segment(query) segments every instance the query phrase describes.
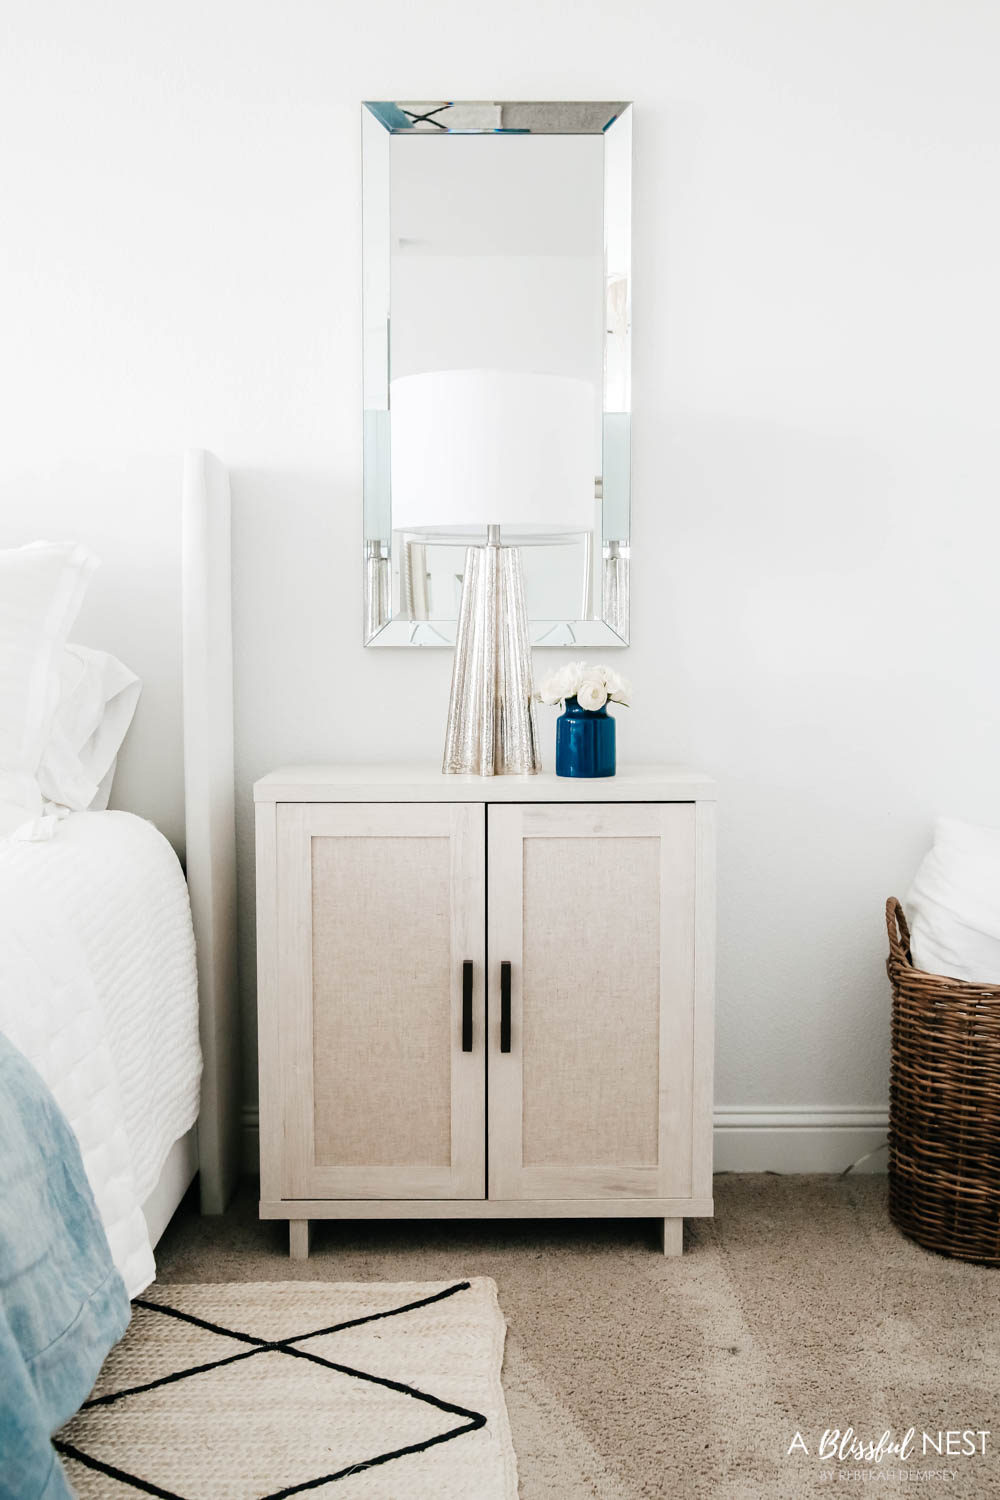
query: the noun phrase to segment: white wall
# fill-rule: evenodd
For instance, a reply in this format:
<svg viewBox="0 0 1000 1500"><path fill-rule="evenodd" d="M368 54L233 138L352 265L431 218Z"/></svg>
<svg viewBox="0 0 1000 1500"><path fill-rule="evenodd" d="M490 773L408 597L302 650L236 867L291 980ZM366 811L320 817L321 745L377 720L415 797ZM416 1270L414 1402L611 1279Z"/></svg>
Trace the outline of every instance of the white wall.
<svg viewBox="0 0 1000 1500"><path fill-rule="evenodd" d="M12 0L0 42L0 496L8 510L20 503L11 476L34 464L210 445L233 467L243 965L250 1018L253 992L251 781L278 761L440 754L450 668L449 655L361 649L360 101L363 97L628 98L635 100L634 645L621 664L637 684L636 707L618 716L622 759L687 759L717 774L722 790L718 1098L760 1124L760 1110L830 1106L829 1118L856 1122L886 1100L887 1006L881 905L888 892L903 893L938 810L1000 824L998 641L998 146L1000 8L967 0L659 0L512 0L501 9L464 0L373 0L351 7L310 0L172 0L172 4Z"/></svg>

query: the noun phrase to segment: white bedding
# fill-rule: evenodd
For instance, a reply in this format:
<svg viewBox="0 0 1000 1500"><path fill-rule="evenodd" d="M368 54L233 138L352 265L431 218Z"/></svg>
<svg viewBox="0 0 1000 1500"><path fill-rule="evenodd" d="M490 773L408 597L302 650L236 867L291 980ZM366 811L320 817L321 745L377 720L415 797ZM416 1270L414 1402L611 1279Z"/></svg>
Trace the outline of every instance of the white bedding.
<svg viewBox="0 0 1000 1500"><path fill-rule="evenodd" d="M173 849L152 824L125 812L74 812L60 822L51 840L35 843L0 837L0 1029L35 1064L75 1130L115 1260L133 1297L154 1278L155 1264L141 1205L153 1189L173 1143L191 1127L197 1116L201 1066L194 942L186 883Z"/></svg>

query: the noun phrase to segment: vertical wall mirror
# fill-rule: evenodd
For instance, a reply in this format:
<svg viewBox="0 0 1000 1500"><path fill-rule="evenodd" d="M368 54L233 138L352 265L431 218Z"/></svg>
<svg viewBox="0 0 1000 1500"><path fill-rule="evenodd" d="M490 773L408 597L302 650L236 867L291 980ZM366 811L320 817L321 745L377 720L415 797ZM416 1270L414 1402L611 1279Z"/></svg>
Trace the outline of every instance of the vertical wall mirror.
<svg viewBox="0 0 1000 1500"><path fill-rule="evenodd" d="M365 641L371 645L453 646L467 545L484 543L490 525L520 551L532 646L622 646L629 641L630 477L630 220L631 108L625 103L371 102L363 105L364 451Z"/></svg>

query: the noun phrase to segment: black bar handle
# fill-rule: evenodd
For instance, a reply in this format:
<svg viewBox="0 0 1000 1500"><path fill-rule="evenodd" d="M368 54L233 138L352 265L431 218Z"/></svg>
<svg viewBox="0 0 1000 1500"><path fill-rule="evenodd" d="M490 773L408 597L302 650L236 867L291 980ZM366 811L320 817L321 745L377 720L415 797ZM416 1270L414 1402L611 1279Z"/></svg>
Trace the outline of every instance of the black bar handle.
<svg viewBox="0 0 1000 1500"><path fill-rule="evenodd" d="M462 994L462 1051L471 1052L473 1048L473 964L471 960L464 960L463 965Z"/></svg>
<svg viewBox="0 0 1000 1500"><path fill-rule="evenodd" d="M500 1027L500 1049L502 1053L509 1053L511 1049L511 965L509 961L502 961L500 966L501 972L501 1004Z"/></svg>

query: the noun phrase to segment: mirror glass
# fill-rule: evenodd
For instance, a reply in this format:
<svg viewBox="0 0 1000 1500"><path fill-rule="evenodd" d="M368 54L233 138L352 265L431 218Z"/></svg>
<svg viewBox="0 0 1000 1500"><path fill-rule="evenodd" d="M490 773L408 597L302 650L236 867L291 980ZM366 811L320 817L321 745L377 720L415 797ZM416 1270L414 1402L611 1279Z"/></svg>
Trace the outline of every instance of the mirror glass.
<svg viewBox="0 0 1000 1500"><path fill-rule="evenodd" d="M531 642L539 647L628 644L630 479L630 108L625 103L372 103L363 107L365 641L374 645L453 646L467 545L485 543L488 525L498 525L502 542L520 547Z"/></svg>

